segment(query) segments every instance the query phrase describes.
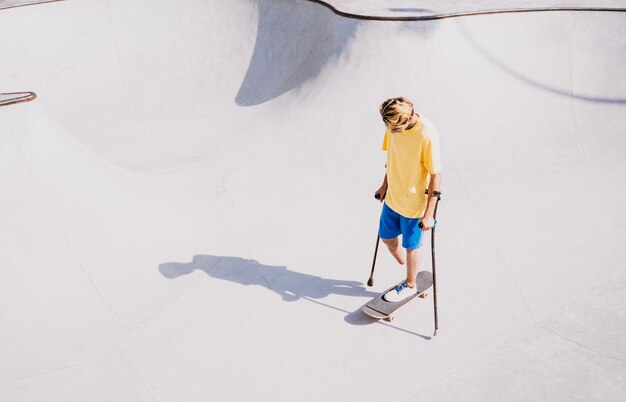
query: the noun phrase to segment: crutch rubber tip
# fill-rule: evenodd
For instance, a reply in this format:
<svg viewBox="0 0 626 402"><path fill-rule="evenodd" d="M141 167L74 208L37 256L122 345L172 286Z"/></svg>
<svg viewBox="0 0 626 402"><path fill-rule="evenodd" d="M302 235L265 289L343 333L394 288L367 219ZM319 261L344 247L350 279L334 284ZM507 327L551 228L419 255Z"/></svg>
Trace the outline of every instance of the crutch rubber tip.
<svg viewBox="0 0 626 402"><path fill-rule="evenodd" d="M437 334L438 330L435 330L433 336L437 336Z"/></svg>
<svg viewBox="0 0 626 402"><path fill-rule="evenodd" d="M367 284L368 287L372 287L373 285L373 280L374 279L370 278L367 283Z"/></svg>

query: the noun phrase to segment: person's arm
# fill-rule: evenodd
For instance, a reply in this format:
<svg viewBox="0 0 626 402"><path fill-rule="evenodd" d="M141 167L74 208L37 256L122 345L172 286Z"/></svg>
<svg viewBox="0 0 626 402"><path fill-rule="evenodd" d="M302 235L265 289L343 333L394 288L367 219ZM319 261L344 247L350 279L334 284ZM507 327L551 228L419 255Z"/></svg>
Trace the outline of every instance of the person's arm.
<svg viewBox="0 0 626 402"><path fill-rule="evenodd" d="M381 203L384 199L386 194L388 185L387 180L387 175L386 173L384 179L383 183L380 188L376 191L375 196Z"/></svg>
<svg viewBox="0 0 626 402"><path fill-rule="evenodd" d="M431 229L434 225L434 213L435 207L437 200L435 193L440 191L441 179L441 173L430 174L430 181L428 189L428 198L427 207L424 216L421 221L422 225L422 230L427 230Z"/></svg>

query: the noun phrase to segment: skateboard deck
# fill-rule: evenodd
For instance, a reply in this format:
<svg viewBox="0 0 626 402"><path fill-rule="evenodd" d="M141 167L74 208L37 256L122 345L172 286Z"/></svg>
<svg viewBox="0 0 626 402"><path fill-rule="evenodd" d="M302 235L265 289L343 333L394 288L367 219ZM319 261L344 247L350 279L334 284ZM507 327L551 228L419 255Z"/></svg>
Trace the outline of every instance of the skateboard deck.
<svg viewBox="0 0 626 402"><path fill-rule="evenodd" d="M433 283L431 271L419 271L417 277L415 294L399 302L389 302L383 299L383 296L389 291L399 286L402 282L388 289L362 307L363 312L371 317L388 321L392 321L394 318L394 313L399 309L417 297L424 298L427 296L427 292L431 287Z"/></svg>

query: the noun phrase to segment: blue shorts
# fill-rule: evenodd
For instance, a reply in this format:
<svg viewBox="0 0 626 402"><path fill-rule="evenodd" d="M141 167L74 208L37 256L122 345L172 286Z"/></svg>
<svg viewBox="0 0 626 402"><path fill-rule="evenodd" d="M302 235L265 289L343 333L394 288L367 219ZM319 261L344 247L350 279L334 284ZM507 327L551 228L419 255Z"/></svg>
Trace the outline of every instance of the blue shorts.
<svg viewBox="0 0 626 402"><path fill-rule="evenodd" d="M402 246L406 249L416 249L422 246L422 236L423 232L419 227L420 218L407 218L399 214L388 207L386 203L383 203L383 208L381 213L379 231L379 236L381 239L388 240L393 239L402 234Z"/></svg>

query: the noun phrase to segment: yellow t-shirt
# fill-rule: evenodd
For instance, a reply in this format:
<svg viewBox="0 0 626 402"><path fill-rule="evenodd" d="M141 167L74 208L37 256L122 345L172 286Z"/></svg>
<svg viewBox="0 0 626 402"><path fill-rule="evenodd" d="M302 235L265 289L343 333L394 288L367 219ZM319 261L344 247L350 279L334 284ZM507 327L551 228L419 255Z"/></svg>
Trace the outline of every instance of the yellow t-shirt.
<svg viewBox="0 0 626 402"><path fill-rule="evenodd" d="M392 133L388 128L385 132L382 149L387 152L387 179L388 185L385 202L392 210L407 218L422 218L426 209L428 196L424 193L429 184L430 174L439 173L441 168L438 131L431 121L421 115L418 123L413 127L400 133Z"/></svg>

